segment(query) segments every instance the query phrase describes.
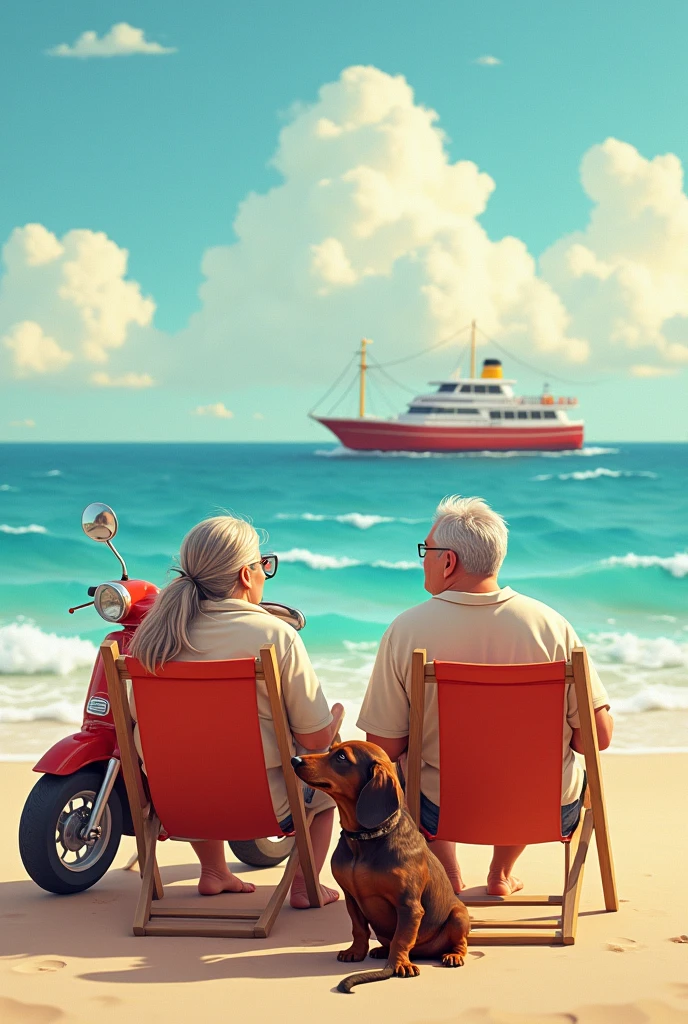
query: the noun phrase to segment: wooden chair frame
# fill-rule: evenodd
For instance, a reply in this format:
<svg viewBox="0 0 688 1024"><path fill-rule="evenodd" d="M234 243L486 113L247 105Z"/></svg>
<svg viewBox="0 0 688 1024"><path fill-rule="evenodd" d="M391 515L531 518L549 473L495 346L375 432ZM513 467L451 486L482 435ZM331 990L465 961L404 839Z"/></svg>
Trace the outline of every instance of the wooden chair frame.
<svg viewBox="0 0 688 1024"><path fill-rule="evenodd" d="M588 659L585 648L575 648L566 669L566 683L575 686L587 777L587 789L580 821L570 841L564 844L564 886L561 894L532 896L517 894L507 897L489 897L463 900L467 907L491 907L505 905L561 908L557 915L545 918L502 921L493 918L472 920L468 944L487 945L572 945L575 941L579 906L585 863L593 832L595 836L606 911L618 911L618 902L591 691ZM413 652L406 796L408 808L416 824L420 824L420 790L421 760L426 684L436 682L434 663L427 663L426 650L417 649Z"/></svg>
<svg viewBox="0 0 688 1024"><path fill-rule="evenodd" d="M148 794L134 742L133 729L126 684L130 677L116 642L105 642L100 646L121 758L121 766L133 821L142 884L134 918L133 933L137 935L240 937L265 938L269 935L285 900L298 866L302 868L310 907L323 907L323 899L315 868L309 830L311 815L305 808L301 785L292 769L288 726L282 696L280 675L273 644L264 645L256 662L256 679L266 683L295 833L295 844L287 861L282 878L274 890L266 907L261 910L229 911L207 899L207 907L189 906L188 901L165 898L156 858L156 846L162 827Z"/></svg>

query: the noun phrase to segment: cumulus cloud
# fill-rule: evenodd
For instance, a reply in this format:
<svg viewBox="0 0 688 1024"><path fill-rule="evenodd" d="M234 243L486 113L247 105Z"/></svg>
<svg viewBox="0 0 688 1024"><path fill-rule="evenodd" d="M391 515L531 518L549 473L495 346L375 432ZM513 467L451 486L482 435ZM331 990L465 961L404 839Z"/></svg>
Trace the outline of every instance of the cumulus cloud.
<svg viewBox="0 0 688 1024"><path fill-rule="evenodd" d="M216 403L197 407L194 411L194 415L223 419L229 419L233 418L233 412L227 409L221 401Z"/></svg>
<svg viewBox="0 0 688 1024"><path fill-rule="evenodd" d="M91 375L91 381L96 387L117 388L140 389L150 388L155 385L154 379L149 374L130 372L117 376L113 376L105 372L97 372Z"/></svg>
<svg viewBox="0 0 688 1024"><path fill-rule="evenodd" d="M72 230L59 239L41 224L30 224L15 229L3 250L5 272L0 281L0 330L5 350L11 351L13 371L18 376L58 372L73 362L106 363L111 352L124 344L133 328L148 326L152 321L155 305L151 299L142 297L139 283L126 280L128 252L118 246L103 233L86 230Z"/></svg>
<svg viewBox="0 0 688 1024"><path fill-rule="evenodd" d="M34 374L42 374L60 371L73 359L72 353L62 350L54 338L45 334L40 324L34 321L24 321L14 325L2 339L4 346L11 351L14 376L25 377Z"/></svg>
<svg viewBox="0 0 688 1024"><path fill-rule="evenodd" d="M283 182L264 194L251 193L240 206L234 225L237 242L207 250L203 259L202 307L181 339L186 350L206 351L215 371L247 375L260 365L261 379L281 383L285 373L311 384L332 374L364 333L379 341L381 355L413 350L453 333L476 317L486 334L555 356L559 362L580 362L588 357L587 341L569 329L568 312L552 287L538 276L536 262L522 241L513 237L491 240L479 221L496 183L469 160L450 161L437 113L417 103L406 79L369 67L349 67L338 80L322 87L315 103L293 109L291 121L282 128L273 162Z"/></svg>
<svg viewBox="0 0 688 1024"><path fill-rule="evenodd" d="M646 159L630 144L611 138L591 148L584 156L581 167L582 184L593 205L587 228L559 239L541 258L542 276L559 295L569 312L573 331L588 340L595 352L597 363L613 366L627 365L630 360L640 368L635 376L661 376L662 367L688 364L688 196L684 193L682 163L673 153ZM658 360L657 367L636 360L650 356Z"/></svg>
<svg viewBox="0 0 688 1024"><path fill-rule="evenodd" d="M177 52L176 48L165 47L158 43L146 40L144 30L132 26L125 22L114 25L100 38L95 31L84 31L72 45L62 43L46 51L49 56L72 58L106 58L120 56L129 56L134 54L157 55L171 54Z"/></svg>
<svg viewBox="0 0 688 1024"><path fill-rule="evenodd" d="M478 65L485 66L497 66L503 64L502 60L492 55L484 55L475 59L474 63Z"/></svg>
<svg viewBox="0 0 688 1024"><path fill-rule="evenodd" d="M654 365L644 364L636 364L631 366L629 371L631 376L638 378L655 378L665 376L671 376L675 375L679 372L678 368L674 368L662 367Z"/></svg>
<svg viewBox="0 0 688 1024"><path fill-rule="evenodd" d="M35 428L36 423L33 419L27 418L28 419L16 420L10 421L10 427L17 428Z"/></svg>

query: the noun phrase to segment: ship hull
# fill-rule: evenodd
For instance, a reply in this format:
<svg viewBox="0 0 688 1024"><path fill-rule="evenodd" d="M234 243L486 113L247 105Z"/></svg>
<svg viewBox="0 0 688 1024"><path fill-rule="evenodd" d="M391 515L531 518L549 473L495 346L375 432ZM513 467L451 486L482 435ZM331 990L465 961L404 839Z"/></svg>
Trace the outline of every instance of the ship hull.
<svg viewBox="0 0 688 1024"><path fill-rule="evenodd" d="M389 420L330 418L315 418L330 430L346 448L359 451L442 452L480 451L552 451L575 450L583 447L584 423L554 424L546 426L512 427L493 426L479 427L455 427L401 423Z"/></svg>

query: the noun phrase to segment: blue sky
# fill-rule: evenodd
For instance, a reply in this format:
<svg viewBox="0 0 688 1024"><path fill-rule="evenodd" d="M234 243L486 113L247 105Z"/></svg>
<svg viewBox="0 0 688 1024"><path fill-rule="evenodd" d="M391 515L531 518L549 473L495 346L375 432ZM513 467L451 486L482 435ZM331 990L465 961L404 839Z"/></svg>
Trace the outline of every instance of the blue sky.
<svg viewBox="0 0 688 1024"><path fill-rule="evenodd" d="M155 302L154 319L126 326L126 340L93 369L119 380L128 373L152 375L154 387L94 387L77 354L58 371L16 374L7 362L0 364L0 439L261 439L326 437L304 417L314 398L327 387L363 333L374 333L380 359L408 353L434 341L449 321L418 306L395 314L395 296L426 287L407 269L417 250L415 241L395 265L367 278L364 268L354 282L327 280L361 296L359 313L323 356L316 342L300 340L297 304L302 301L301 283L285 298L254 364L238 356L244 335L221 335L216 305L199 296L205 252L236 243L235 218L246 196L279 190L284 177L270 161L278 148L278 134L349 68L362 65L407 80L415 107L437 110L448 164L470 160L495 183L483 212L477 198L471 215L494 241L514 235L535 260L562 239L584 230L595 203L580 184L583 155L610 137L636 149L644 161L672 152L684 166L688 156L685 50L688 8L681 2L634 3L434 2L427 9L414 2L220 4L73 2L61 5L43 1L29 7L5 6L0 14L0 82L3 92L0 244L26 224L40 224L61 241L70 231L102 232L129 255L126 277ZM508 368L526 390L540 385L547 370L573 380L602 382L579 388L590 438L687 439L684 359L644 349L637 361L668 375L628 377L631 361L594 345L584 361L570 363L564 344L552 351L513 333L515 319L507 326L503 311L484 314L505 325L503 337L544 374ZM124 21L176 53L83 59L48 57L44 51L93 29L100 36ZM287 264L299 244L317 245L324 239L269 233L255 228L255 264L238 250L234 257L252 278L228 293L226 317L262 274L259 239ZM429 358L405 367L403 382L422 390L426 378L451 367ZM576 319L573 290L557 289L580 337L596 303ZM682 322L669 302L665 344L683 344ZM44 333L67 347L48 311L40 322ZM8 306L33 322L30 300L23 294ZM305 165L292 166L295 195L310 173ZM221 402L234 417L192 414ZM259 287L279 293L285 284L266 274ZM270 201L254 206L253 219L272 215ZM491 66L475 62L488 54L502 62ZM12 337L14 311L0 331ZM199 349L193 330L200 330L209 346ZM399 294L387 287L390 279L401 281ZM223 293L217 270L212 288ZM36 427L11 426L29 419Z"/></svg>

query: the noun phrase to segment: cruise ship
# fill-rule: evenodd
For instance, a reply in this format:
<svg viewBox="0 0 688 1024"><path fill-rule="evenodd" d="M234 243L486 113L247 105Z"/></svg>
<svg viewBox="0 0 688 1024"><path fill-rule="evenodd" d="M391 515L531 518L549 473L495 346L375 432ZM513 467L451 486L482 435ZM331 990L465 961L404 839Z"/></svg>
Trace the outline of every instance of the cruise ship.
<svg viewBox="0 0 688 1024"><path fill-rule="evenodd" d="M578 399L553 396L546 385L539 396L518 396L514 390L515 380L503 378L501 360L492 358L484 359L480 377L475 373L475 337L473 332L471 375L465 378L430 381L434 391L418 395L398 417L388 419L367 415L365 410L366 338L361 344L359 417L354 418L332 417L312 417L332 432L346 448L362 451L437 452L487 451L555 451L581 449L584 438L584 422L570 417Z"/></svg>

